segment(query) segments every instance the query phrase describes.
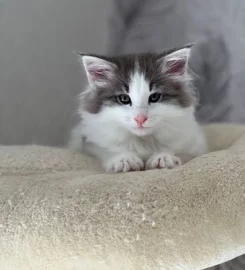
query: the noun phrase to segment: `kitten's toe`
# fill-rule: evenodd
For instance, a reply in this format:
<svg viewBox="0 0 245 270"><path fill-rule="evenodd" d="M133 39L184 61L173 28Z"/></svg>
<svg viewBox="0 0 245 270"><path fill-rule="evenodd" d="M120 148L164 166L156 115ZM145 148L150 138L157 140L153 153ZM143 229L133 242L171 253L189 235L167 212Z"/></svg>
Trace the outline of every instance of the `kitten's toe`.
<svg viewBox="0 0 245 270"><path fill-rule="evenodd" d="M106 171L109 172L116 173L134 171L139 171L143 169L144 168L144 164L142 160L136 156L130 155L127 155L123 156L117 156L113 158L106 162L105 167Z"/></svg>
<svg viewBox="0 0 245 270"><path fill-rule="evenodd" d="M160 169L164 168L171 169L175 167L179 166L182 164L181 159L173 155L166 153L159 153L161 154L156 154L151 157L146 163L146 169Z"/></svg>

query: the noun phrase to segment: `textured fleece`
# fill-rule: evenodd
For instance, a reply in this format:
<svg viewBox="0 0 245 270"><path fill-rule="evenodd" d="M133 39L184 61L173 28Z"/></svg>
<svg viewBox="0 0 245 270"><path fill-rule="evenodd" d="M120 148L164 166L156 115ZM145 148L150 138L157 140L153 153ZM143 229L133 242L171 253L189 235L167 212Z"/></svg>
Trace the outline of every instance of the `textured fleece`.
<svg viewBox="0 0 245 270"><path fill-rule="evenodd" d="M169 170L157 170L119 174L105 174L101 168L99 163L92 159L78 154L73 154L64 149L33 146L0 146L0 270L96 270L139 270L143 269L156 270L199 270L228 260L245 253L245 126L214 125L205 128L210 148L213 152L193 160L177 169Z"/></svg>

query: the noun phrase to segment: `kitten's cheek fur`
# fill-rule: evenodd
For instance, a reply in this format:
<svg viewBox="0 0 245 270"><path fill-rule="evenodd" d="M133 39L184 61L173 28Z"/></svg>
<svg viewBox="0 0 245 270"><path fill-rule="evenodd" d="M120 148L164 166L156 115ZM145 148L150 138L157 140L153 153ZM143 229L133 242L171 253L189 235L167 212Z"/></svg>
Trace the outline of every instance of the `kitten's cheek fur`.
<svg viewBox="0 0 245 270"><path fill-rule="evenodd" d="M123 154L119 154L111 157L104 162L103 163L104 169L105 167L106 172L111 173L117 173L133 171L140 171L144 169L144 162L136 155L132 153L127 153Z"/></svg>
<svg viewBox="0 0 245 270"><path fill-rule="evenodd" d="M162 169L164 168L171 169L175 167L179 166L182 164L181 159L169 153L162 152L164 153L160 153L152 155L147 161L146 164L146 168L147 170L154 169Z"/></svg>

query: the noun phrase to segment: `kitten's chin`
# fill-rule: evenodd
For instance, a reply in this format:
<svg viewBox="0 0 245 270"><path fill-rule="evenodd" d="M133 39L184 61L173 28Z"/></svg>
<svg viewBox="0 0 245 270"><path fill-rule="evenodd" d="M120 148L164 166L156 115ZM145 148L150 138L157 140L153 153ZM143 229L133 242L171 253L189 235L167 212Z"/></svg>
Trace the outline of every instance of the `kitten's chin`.
<svg viewBox="0 0 245 270"><path fill-rule="evenodd" d="M131 130L133 134L138 136L140 137L147 136L152 134L152 128L147 128L141 127L143 128L134 128Z"/></svg>

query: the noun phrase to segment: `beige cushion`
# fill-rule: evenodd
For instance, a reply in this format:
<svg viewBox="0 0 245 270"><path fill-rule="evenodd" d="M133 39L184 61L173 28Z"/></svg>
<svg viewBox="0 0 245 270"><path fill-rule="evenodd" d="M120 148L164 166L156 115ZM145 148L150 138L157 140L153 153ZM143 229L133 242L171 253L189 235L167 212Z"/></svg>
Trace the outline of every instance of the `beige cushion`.
<svg viewBox="0 0 245 270"><path fill-rule="evenodd" d="M98 163L91 158L71 153L67 150L63 149L34 146L0 146L0 270L7 270L64 270L101 270L182 269L200 269L220 263L245 253L245 126L213 125L206 128L207 135L212 152L204 156L195 159L177 169L169 170L155 170L143 172L134 172L123 174L105 174Z"/></svg>

